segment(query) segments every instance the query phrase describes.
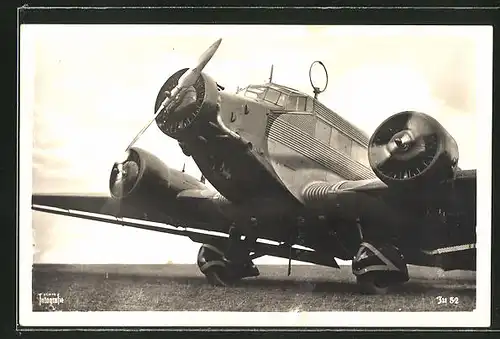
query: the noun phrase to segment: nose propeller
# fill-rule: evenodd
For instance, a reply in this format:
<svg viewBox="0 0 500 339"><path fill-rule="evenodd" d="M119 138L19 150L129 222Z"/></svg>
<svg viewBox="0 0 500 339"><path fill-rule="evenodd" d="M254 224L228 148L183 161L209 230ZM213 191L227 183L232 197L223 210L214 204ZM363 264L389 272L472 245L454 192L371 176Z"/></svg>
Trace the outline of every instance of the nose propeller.
<svg viewBox="0 0 500 339"><path fill-rule="evenodd" d="M173 107L175 107L178 102L182 100L184 94L189 87L194 85L200 76L204 68L211 59L219 47L223 39L218 39L200 56L196 65L188 70L181 76L176 85L168 94L156 111L154 115L135 136L125 150L123 154L116 159L114 170L119 172L119 176L123 177L124 165L130 157L130 149L144 133L155 120L160 112L161 112L166 108L167 112Z"/></svg>
<svg viewBox="0 0 500 339"><path fill-rule="evenodd" d="M196 65L185 72L179 79L176 86L169 92L156 111L154 115L136 135L127 147L124 153L117 157L114 164L110 180L110 189L113 196L118 197L123 197L134 185L137 179L139 171L139 167L138 160L131 153L130 149L144 133L155 120L160 112L166 108L167 112L177 105L182 99L187 89L195 84L204 68L211 59L221 44L222 39L218 39L200 56ZM120 207L114 207L115 209Z"/></svg>
<svg viewBox="0 0 500 339"><path fill-rule="evenodd" d="M397 133L393 139L393 141L398 150L400 150L404 151L408 150L414 140L414 138L411 133L411 132L407 130L408 131L404 131L401 133Z"/></svg>
<svg viewBox="0 0 500 339"><path fill-rule="evenodd" d="M219 39L211 45L200 57L196 66L187 70L179 80L174 89L166 97L156 111L152 119L149 120L146 124L137 134L125 150L126 154L129 150L155 120L158 115L163 109L167 108L167 111L179 101L182 99L183 93L186 89L195 84L204 68L213 56L219 47L223 39Z"/></svg>

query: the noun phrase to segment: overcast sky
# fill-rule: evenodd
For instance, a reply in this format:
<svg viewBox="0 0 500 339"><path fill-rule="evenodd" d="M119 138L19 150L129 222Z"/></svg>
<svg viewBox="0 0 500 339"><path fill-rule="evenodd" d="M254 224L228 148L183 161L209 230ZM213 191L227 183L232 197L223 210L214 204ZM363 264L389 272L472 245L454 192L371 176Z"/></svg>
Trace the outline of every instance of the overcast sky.
<svg viewBox="0 0 500 339"><path fill-rule="evenodd" d="M223 38L220 48L204 70L230 92L252 83L262 83L268 81L270 66L274 65L273 81L311 94L308 74L310 63L320 59L328 69L329 87L319 98L325 104L369 134L387 117L402 110L419 110L435 116L459 143L461 168L474 168L481 151L476 142L478 109L481 105L481 79L492 70L491 56L484 53L491 43L491 30L478 27L426 27L265 26L74 26L49 25L32 27L22 32L21 39L29 34L32 40L34 73L30 85L34 86L33 127L33 192L106 192L109 173L113 160L127 145L142 126L152 115L157 92L167 77L180 68L191 66L202 52L218 38ZM183 238L34 212L33 223L36 262L101 262L152 263L177 262L194 263L199 245ZM138 143L144 147L161 155L169 166L180 169L186 160L175 141L161 134L153 125ZM195 164L188 160L187 171L196 176L201 175ZM274 263L270 261L264 258L260 262ZM491 93L491 84L485 86Z"/></svg>

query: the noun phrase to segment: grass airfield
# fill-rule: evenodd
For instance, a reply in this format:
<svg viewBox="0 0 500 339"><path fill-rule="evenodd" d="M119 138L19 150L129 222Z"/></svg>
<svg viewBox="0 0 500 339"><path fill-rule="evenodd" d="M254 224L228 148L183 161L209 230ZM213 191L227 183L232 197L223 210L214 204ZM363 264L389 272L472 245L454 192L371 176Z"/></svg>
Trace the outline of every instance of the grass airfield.
<svg viewBox="0 0 500 339"><path fill-rule="evenodd" d="M349 266L343 266L339 269L309 265L292 265L292 274L287 277L287 265L259 265L260 277L243 279L237 286L226 288L210 286L195 265L166 264L162 265L140 265L102 264L97 265L35 264L33 268L33 311L48 311L48 306L38 302L38 293L58 293L65 301L55 309L61 311L235 311L252 312L323 311L473 311L476 303L476 281L475 272L458 271L444 272L438 269L409 266L410 281L392 290L387 296L362 295L359 291ZM438 297L454 298L455 303L439 304Z"/></svg>

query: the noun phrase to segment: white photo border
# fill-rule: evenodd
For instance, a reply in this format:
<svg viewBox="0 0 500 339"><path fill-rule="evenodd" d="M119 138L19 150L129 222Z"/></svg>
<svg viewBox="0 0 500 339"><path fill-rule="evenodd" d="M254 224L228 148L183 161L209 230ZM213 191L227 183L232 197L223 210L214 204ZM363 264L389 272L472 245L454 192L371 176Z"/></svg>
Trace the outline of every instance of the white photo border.
<svg viewBox="0 0 500 339"><path fill-rule="evenodd" d="M32 265L33 261L31 196L32 192L33 111L34 107L34 33L37 25L29 24L20 24L19 47L19 100L20 104L19 115L19 179L19 281L19 322L20 326L37 327L60 326L65 327L149 327L153 326L178 327L328 327L490 327L491 315L491 198L492 84L493 46L493 28L489 26L461 26L472 32L481 31L480 49L482 54L478 61L477 85L478 139L478 152L484 156L478 157L477 172L477 215L477 287L476 309L471 312L271 312L72 312L33 312L32 307ZM131 30L150 30L154 32L156 25L113 25L125 27ZM370 26L370 29L394 29L395 26ZM203 313L201 317L191 316L199 313ZM434 26L424 26L424 30Z"/></svg>

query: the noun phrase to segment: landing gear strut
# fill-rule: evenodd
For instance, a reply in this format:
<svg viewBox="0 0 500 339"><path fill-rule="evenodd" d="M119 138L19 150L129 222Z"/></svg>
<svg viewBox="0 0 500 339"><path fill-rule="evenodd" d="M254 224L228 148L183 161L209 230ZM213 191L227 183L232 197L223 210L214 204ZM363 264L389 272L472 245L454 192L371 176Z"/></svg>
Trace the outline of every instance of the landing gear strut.
<svg viewBox="0 0 500 339"><path fill-rule="evenodd" d="M244 278L259 276L260 273L258 269L253 263L252 259L256 258L256 255L249 256L249 242L241 240L241 233L236 230L236 228L231 228L229 235L229 245L225 252L213 245L209 244L203 244L198 253L197 263L200 270L211 284L217 286L229 286Z"/></svg>

